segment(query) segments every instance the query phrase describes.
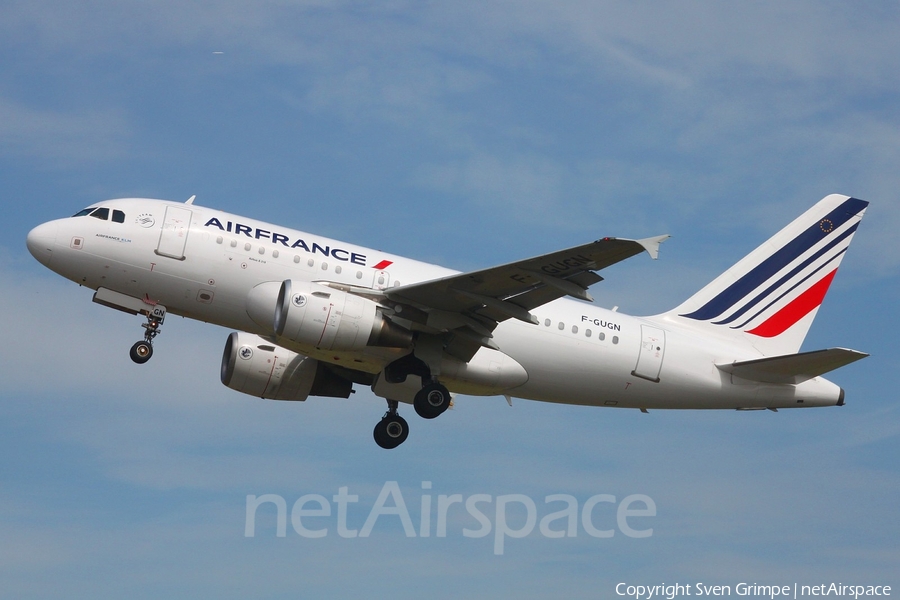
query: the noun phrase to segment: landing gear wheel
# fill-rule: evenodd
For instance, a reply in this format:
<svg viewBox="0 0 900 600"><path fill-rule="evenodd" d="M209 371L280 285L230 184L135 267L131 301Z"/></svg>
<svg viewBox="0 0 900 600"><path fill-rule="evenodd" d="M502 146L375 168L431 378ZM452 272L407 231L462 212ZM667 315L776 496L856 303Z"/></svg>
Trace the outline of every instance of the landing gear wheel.
<svg viewBox="0 0 900 600"><path fill-rule="evenodd" d="M159 329L165 317L165 308L161 305L156 305L153 309L147 316L147 322L141 325L145 330L144 339L135 343L130 350L130 356L133 361L138 364L144 364L150 359L153 353L152 342L155 337L160 333Z"/></svg>
<svg viewBox="0 0 900 600"><path fill-rule="evenodd" d="M142 340L137 342L131 347L130 356L133 361L138 364L146 363L151 357L153 353L152 345L148 341Z"/></svg>
<svg viewBox="0 0 900 600"><path fill-rule="evenodd" d="M451 398L450 394L446 387L436 381L425 385L415 396L414 401L414 408L418 415L429 420L435 418L447 410L450 404Z"/></svg>
<svg viewBox="0 0 900 600"><path fill-rule="evenodd" d="M405 419L397 414L391 414L389 411L375 427L373 433L376 443L381 447L387 449L391 449L395 448L404 442L408 436L409 432L409 427Z"/></svg>

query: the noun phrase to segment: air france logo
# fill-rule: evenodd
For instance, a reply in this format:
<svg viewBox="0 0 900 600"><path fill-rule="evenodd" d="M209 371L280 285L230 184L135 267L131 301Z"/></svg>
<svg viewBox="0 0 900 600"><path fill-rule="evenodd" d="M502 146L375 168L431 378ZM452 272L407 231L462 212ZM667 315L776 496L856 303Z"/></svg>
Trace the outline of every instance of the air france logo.
<svg viewBox="0 0 900 600"><path fill-rule="evenodd" d="M248 346L243 346L239 351L239 355L242 359L247 360L252 359L253 352L252 348Z"/></svg>
<svg viewBox="0 0 900 600"><path fill-rule="evenodd" d="M228 221L223 224L218 218L212 217L205 223L204 227L214 227L222 231L239 235L243 235L254 240L267 240L273 244L292 249L299 249L312 254L320 254L342 262L346 262L361 266L366 266L366 255L326 244L315 242L307 243L303 238L297 238L281 233L262 229L239 223Z"/></svg>
<svg viewBox="0 0 900 600"><path fill-rule="evenodd" d="M146 213L139 215L136 219L136 223L144 228L150 228L155 224L155 220L152 214Z"/></svg>
<svg viewBox="0 0 900 600"><path fill-rule="evenodd" d="M298 308L301 308L306 305L307 300L305 295L301 294L295 294L292 299L293 305Z"/></svg>

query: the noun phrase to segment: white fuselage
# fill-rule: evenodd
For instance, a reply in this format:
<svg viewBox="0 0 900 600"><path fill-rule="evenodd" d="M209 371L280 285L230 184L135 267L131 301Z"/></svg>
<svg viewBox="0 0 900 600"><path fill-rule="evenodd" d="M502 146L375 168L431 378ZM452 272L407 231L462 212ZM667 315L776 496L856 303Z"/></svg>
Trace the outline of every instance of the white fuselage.
<svg viewBox="0 0 900 600"><path fill-rule="evenodd" d="M120 199L96 204L125 214L123 223L84 216L50 221L29 234L29 246L45 266L92 290L101 288L164 305L170 313L264 336L272 330L249 317L247 306L249 292L260 284L288 280L327 282L347 287L381 289L452 275L452 270L195 205L144 199ZM637 318L572 299L558 299L533 310L537 326L512 319L501 322L493 333L493 342L510 361L496 360L487 348L472 360L473 366L483 358L485 373L491 373L491 382L477 374L465 376L466 364L447 364L440 379L452 391L473 394L498 394L558 403L637 408L782 408L838 404L841 389L820 376L798 385L776 385L742 381L720 370L715 365L760 357L759 351L728 338L712 337L659 317ZM358 352L334 352L296 345L290 348L314 358L375 374L403 351L372 347ZM513 387L504 387L504 369L523 369L527 378L512 378ZM177 214L188 215L190 226L162 228Z"/></svg>

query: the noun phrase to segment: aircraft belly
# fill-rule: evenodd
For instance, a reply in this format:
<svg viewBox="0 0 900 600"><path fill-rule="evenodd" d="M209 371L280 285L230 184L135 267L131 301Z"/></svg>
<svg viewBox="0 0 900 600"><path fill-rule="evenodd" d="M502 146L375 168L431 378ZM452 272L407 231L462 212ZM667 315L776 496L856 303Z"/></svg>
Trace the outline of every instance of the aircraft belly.
<svg viewBox="0 0 900 600"><path fill-rule="evenodd" d="M453 392L477 395L496 395L521 386L528 381L529 375L525 368L507 354L487 348L482 347L468 363L445 357L441 365L441 381Z"/></svg>
<svg viewBox="0 0 900 600"><path fill-rule="evenodd" d="M527 382L511 392L515 396L530 399L551 402L584 405L601 405L610 400L619 401L616 390L625 388L635 363L637 338L633 341L625 329L619 334L619 344L586 341L556 330L549 330L541 326L510 323L498 328L495 338L500 348L523 366L529 377ZM626 350L631 346L635 346L634 353Z"/></svg>

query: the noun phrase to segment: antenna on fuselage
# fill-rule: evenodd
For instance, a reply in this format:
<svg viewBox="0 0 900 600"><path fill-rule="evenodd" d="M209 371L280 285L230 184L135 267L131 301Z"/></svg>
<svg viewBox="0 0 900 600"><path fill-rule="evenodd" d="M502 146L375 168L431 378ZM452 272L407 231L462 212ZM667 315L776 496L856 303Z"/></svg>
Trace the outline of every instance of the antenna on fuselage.
<svg viewBox="0 0 900 600"><path fill-rule="evenodd" d="M192 195L185 203L187 205L192 205L196 197L196 195Z"/></svg>

